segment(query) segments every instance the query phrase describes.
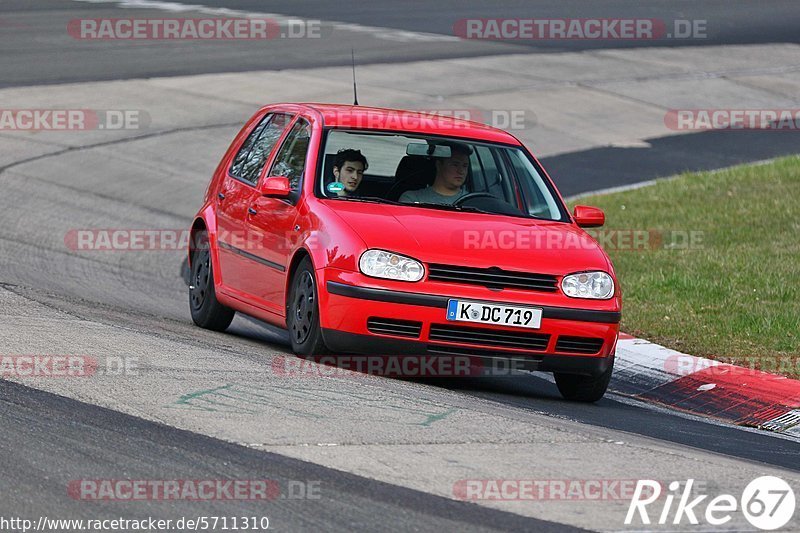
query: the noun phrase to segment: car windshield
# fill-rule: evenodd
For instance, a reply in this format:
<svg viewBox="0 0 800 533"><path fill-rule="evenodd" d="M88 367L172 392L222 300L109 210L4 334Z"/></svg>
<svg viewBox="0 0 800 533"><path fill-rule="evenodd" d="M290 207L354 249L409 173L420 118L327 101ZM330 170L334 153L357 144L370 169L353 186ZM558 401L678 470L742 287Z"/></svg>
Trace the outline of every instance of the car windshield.
<svg viewBox="0 0 800 533"><path fill-rule="evenodd" d="M568 220L564 207L527 153L521 148L462 139L450 139L409 134L342 130L332 129L327 132L317 187L318 196L332 199L397 204L413 208L446 209L561 221Z"/></svg>

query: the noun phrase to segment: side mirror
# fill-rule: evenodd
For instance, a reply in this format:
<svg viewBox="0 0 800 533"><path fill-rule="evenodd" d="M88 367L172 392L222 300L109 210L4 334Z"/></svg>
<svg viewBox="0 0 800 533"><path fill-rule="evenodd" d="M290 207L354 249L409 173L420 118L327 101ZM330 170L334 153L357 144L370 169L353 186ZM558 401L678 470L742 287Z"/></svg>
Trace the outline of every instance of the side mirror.
<svg viewBox="0 0 800 533"><path fill-rule="evenodd" d="M260 194L264 196L276 198L288 198L290 194L290 185L289 178L284 176L270 176L262 178L261 182L258 188Z"/></svg>
<svg viewBox="0 0 800 533"><path fill-rule="evenodd" d="M586 228L603 226L605 222L605 216L603 211L599 208L587 206L577 205L574 209L573 216L578 226Z"/></svg>

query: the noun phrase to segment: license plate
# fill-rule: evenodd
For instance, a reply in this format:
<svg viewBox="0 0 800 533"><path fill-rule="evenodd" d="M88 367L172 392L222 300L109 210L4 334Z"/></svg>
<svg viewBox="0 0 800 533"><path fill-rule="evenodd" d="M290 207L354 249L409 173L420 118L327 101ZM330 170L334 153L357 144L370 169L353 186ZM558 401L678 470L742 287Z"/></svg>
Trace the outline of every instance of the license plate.
<svg viewBox="0 0 800 533"><path fill-rule="evenodd" d="M473 301L449 299L446 318L451 321L457 321L472 322L536 329L541 327L542 309L523 306L504 305Z"/></svg>

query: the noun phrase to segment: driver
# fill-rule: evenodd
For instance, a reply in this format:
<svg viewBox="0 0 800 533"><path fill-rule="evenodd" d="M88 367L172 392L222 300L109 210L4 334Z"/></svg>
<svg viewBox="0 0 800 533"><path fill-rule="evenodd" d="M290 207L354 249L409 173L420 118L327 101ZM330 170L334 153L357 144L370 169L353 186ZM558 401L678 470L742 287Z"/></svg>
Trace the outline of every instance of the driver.
<svg viewBox="0 0 800 533"><path fill-rule="evenodd" d="M359 150L353 149L342 149L337 152L333 167L333 174L336 182L340 182L345 187L337 194L340 196L354 196L363 178L364 172L368 167L368 162L364 155Z"/></svg>
<svg viewBox="0 0 800 533"><path fill-rule="evenodd" d="M460 143L444 143L451 148L451 156L447 158L437 158L435 162L436 174L433 184L425 188L411 191L407 191L400 196L399 201L406 203L419 203L452 204L467 192L463 188L468 172L472 150L468 145Z"/></svg>

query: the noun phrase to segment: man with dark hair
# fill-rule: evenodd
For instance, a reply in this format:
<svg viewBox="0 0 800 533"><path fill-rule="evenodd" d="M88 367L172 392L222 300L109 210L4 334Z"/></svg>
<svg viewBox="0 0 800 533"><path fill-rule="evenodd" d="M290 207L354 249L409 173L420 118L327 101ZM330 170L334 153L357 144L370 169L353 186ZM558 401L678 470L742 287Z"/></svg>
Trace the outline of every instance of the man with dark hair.
<svg viewBox="0 0 800 533"><path fill-rule="evenodd" d="M466 193L463 186L467 176L470 164L470 157L472 150L467 144L449 142L441 144L450 148L452 154L447 158L439 158L435 159L436 175L433 184L423 189L407 191L400 196L399 201L406 203L423 203L452 204Z"/></svg>
<svg viewBox="0 0 800 533"><path fill-rule="evenodd" d="M368 162L364 155L359 150L351 149L343 149L338 151L334 160L333 171L335 182L341 183L344 188L337 193L340 196L348 196L354 194L362 181L364 172L368 167Z"/></svg>

